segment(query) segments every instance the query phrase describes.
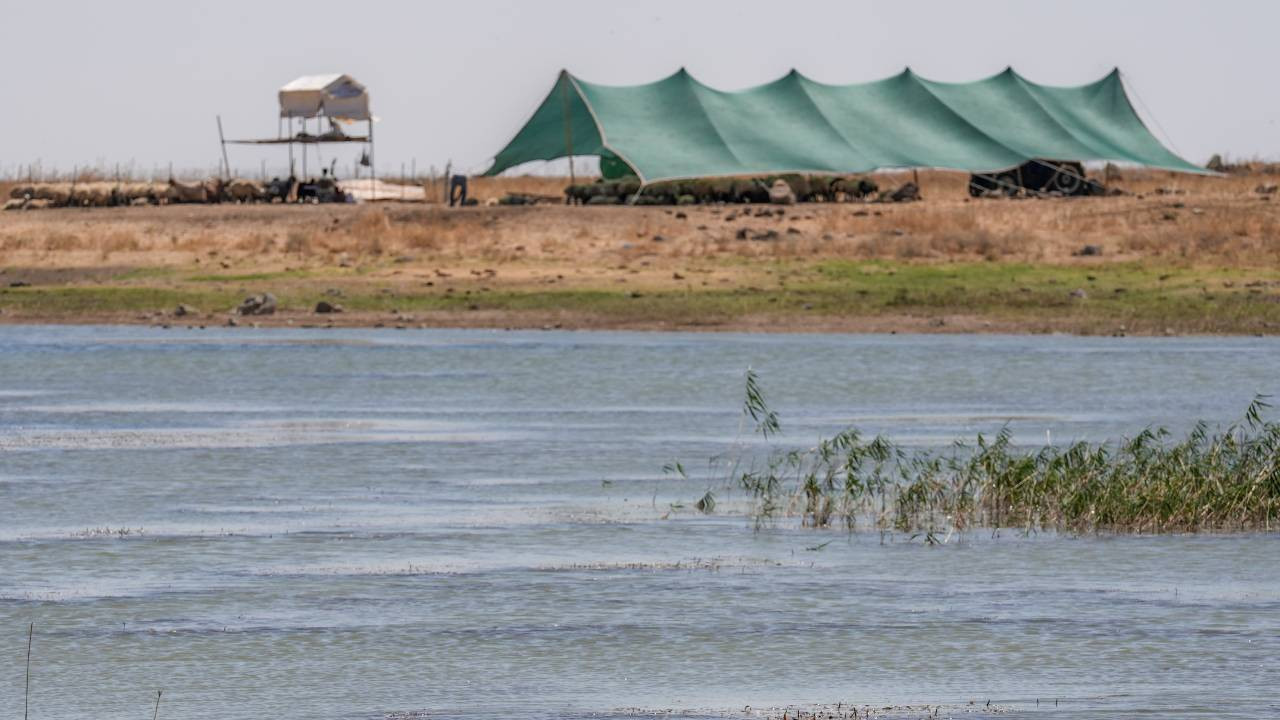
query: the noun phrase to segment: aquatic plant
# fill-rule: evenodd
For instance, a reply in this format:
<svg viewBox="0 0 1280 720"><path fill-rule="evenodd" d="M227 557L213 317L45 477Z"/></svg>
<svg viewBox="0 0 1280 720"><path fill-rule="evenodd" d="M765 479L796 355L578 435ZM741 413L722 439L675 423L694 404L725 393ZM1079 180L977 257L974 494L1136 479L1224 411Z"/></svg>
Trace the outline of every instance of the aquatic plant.
<svg viewBox="0 0 1280 720"><path fill-rule="evenodd" d="M868 439L851 427L806 449L772 448L763 458L734 458L722 465L730 483L746 490L751 500L750 514L759 524L780 517L794 517L807 527L867 527L916 533L933 543L941 534L973 528L1143 533L1280 529L1280 424L1264 420L1265 396L1257 396L1240 421L1216 432L1202 421L1178 441L1164 428L1149 428L1119 442L1049 445L1031 450L1016 448L1007 426L993 437L978 435L974 443L958 442L943 452L904 449L881 435ZM768 407L755 374L748 370L744 414L756 423L756 432L768 441L782 431L777 414Z"/></svg>

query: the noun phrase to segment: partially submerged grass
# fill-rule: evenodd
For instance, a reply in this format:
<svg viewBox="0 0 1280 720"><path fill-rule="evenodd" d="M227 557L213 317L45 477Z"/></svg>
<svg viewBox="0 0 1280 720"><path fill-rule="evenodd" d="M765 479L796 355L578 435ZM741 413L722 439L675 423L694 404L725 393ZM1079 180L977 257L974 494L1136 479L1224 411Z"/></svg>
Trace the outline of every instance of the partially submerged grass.
<svg viewBox="0 0 1280 720"><path fill-rule="evenodd" d="M918 534L933 543L944 533L975 528L1137 533L1272 530L1280 527L1280 425L1262 418L1268 404L1260 396L1251 403L1241 421L1217 432L1202 422L1180 440L1166 430L1149 428L1123 441L1021 449L1013 446L1008 428L991 438L979 435L973 443L959 442L944 452L908 451L882 435L869 439L851 427L806 449L775 449L760 461L732 459L726 467L732 483L749 492L753 519L761 523L781 517L797 518L806 527L869 527ZM755 376L748 371L744 413L766 439L781 431L776 415L769 410Z"/></svg>

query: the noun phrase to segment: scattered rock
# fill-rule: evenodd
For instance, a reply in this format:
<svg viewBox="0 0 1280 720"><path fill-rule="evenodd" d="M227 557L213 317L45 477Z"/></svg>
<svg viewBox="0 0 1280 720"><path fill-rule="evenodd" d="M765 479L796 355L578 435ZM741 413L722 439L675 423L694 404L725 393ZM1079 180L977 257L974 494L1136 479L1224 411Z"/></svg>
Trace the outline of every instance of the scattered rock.
<svg viewBox="0 0 1280 720"><path fill-rule="evenodd" d="M320 314L340 313L344 311L341 305L322 300L317 303L314 309L314 312Z"/></svg>
<svg viewBox="0 0 1280 720"><path fill-rule="evenodd" d="M179 304L173 311L173 316L180 317L198 314L199 311L195 308L186 304Z"/></svg>
<svg viewBox="0 0 1280 720"><path fill-rule="evenodd" d="M678 212L673 216L677 219L686 219L688 215L684 212Z"/></svg>
<svg viewBox="0 0 1280 720"><path fill-rule="evenodd" d="M1085 290L1081 288L1077 288L1070 291L1069 296L1076 299L1087 299L1087 294Z"/></svg>
<svg viewBox="0 0 1280 720"><path fill-rule="evenodd" d="M262 293L247 297L236 309L237 314L244 316L255 315L267 315L274 314L277 308L277 301L274 295L270 293Z"/></svg>
<svg viewBox="0 0 1280 720"><path fill-rule="evenodd" d="M31 283L21 280L9 282L9 287L13 288L30 287Z"/></svg>
<svg viewBox="0 0 1280 720"><path fill-rule="evenodd" d="M685 276L683 275L678 272L673 272L672 278L676 280L680 280L685 279Z"/></svg>
<svg viewBox="0 0 1280 720"><path fill-rule="evenodd" d="M1262 195L1269 195L1274 194L1280 189L1280 185L1272 184L1260 184L1255 189L1255 193Z"/></svg>
<svg viewBox="0 0 1280 720"><path fill-rule="evenodd" d="M1101 246L1097 245L1085 245L1073 254L1077 256L1097 256L1102 255L1103 251Z"/></svg>
<svg viewBox="0 0 1280 720"><path fill-rule="evenodd" d="M235 317L228 317L226 325L230 327L235 327L239 325L239 323Z"/></svg>

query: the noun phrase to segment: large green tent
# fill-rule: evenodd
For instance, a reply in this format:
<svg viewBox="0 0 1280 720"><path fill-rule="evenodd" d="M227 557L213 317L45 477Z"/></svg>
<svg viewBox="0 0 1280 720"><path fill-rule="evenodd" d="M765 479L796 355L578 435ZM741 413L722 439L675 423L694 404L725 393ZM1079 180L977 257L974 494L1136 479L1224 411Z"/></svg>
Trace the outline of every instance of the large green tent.
<svg viewBox="0 0 1280 720"><path fill-rule="evenodd" d="M644 183L683 178L780 173L854 173L889 168L930 167L986 173L1012 168L1034 159L1123 162L1186 172L1205 172L1164 147L1136 115L1117 69L1096 82L1076 87L1045 86L1028 81L1011 69L969 84L930 81L908 70L879 82L828 86L794 71L774 82L731 93L706 86L682 69L665 79L639 86L611 86L588 83L564 71L545 100L511 142L498 153L487 174L493 175L527 161L591 155L614 156L629 165Z"/></svg>

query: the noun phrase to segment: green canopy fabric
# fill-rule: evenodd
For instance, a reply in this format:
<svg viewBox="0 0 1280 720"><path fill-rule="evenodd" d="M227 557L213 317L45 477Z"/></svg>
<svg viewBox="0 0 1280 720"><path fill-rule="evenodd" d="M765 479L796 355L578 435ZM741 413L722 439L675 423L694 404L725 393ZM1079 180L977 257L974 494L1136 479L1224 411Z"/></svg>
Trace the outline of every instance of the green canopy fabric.
<svg viewBox="0 0 1280 720"><path fill-rule="evenodd" d="M708 87L683 70L651 84L624 87L593 84L562 71L552 91L512 141L497 154L488 176L529 161L611 153L631 167L643 182L700 177L788 173L852 173L891 168L929 167L988 173L1012 168L1034 159L1123 162L1184 172L1207 172L1172 153L1156 139L1134 111L1117 69L1096 82L1076 87L1052 87L1029 82L1011 69L969 84L928 81L909 70L880 81L849 85L825 85L794 71L771 83L731 93Z"/></svg>

